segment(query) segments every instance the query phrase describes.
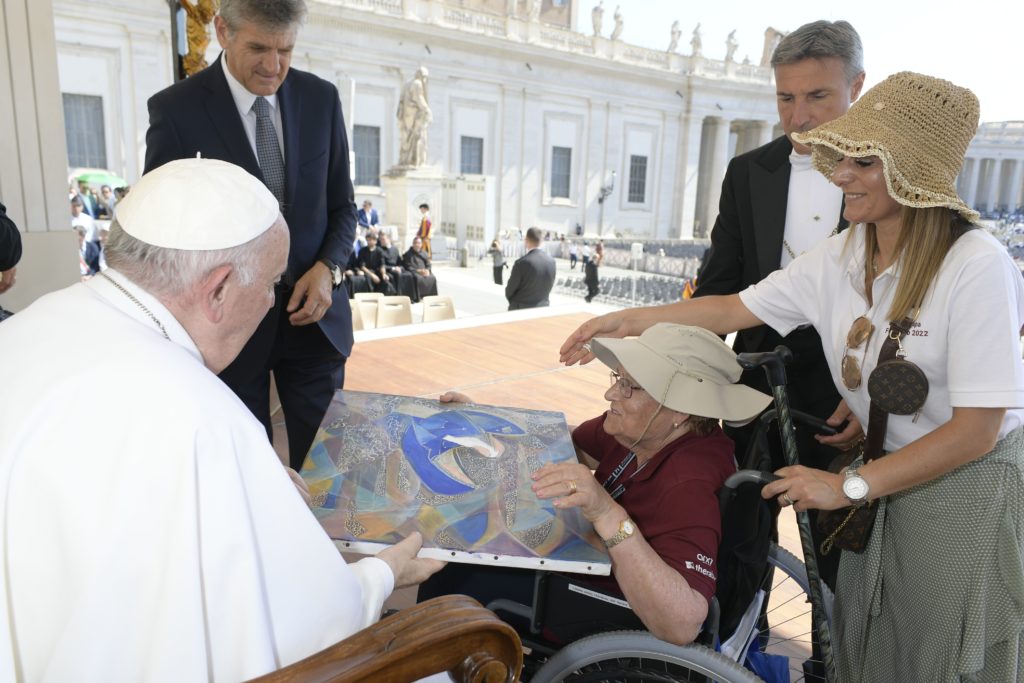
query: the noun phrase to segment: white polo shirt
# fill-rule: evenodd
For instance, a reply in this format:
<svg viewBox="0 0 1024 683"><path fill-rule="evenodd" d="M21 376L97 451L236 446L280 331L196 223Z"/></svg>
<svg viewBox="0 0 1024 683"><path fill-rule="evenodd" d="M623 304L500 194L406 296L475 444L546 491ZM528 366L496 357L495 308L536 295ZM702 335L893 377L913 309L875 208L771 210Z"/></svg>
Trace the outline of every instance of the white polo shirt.
<svg viewBox="0 0 1024 683"><path fill-rule="evenodd" d="M1020 331L1024 321L1024 280L1003 246L982 229L973 229L961 237L946 256L911 333L902 342L907 358L921 367L930 382L927 400L915 423L912 416L890 415L885 444L886 450L896 450L930 432L951 419L953 407L1008 407L999 434L1000 438L1024 423L1024 367L1020 355ZM867 391L867 379L876 365L888 324L887 316L899 278L899 269L894 264L873 282L872 297L875 305L869 308L864 293L864 227L858 226L823 242L782 269L740 293L741 300L753 314L784 336L802 324L812 323L820 334L834 383L856 416L866 427L870 401ZM850 325L860 315L867 315L876 327L866 346L849 352L857 355L865 379L857 390L849 391L841 381L840 366Z"/></svg>

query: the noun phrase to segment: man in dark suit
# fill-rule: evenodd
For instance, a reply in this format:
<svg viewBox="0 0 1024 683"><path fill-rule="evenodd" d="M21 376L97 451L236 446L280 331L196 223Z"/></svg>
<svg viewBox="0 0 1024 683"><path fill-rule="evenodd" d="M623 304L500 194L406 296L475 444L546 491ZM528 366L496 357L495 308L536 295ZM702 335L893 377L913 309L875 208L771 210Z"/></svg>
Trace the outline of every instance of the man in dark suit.
<svg viewBox="0 0 1024 683"><path fill-rule="evenodd" d="M359 209L357 216L359 226L367 230L375 228L379 222L379 216L377 210L372 205L371 200L365 200L361 209Z"/></svg>
<svg viewBox="0 0 1024 683"><path fill-rule="evenodd" d="M541 249L542 233L538 228L532 227L527 230L524 242L528 252L515 262L505 289L505 296L509 303L509 310L549 306L549 295L555 280L555 260Z"/></svg>
<svg viewBox="0 0 1024 683"><path fill-rule="evenodd" d="M286 421L291 467L300 468L335 389L343 385L345 361L352 348L351 312L343 286L341 266L347 264L353 247L356 214L349 168L349 150L337 89L329 82L289 67L299 27L307 9L303 0L282 0L273 4L254 0L223 0L214 24L223 53L209 68L154 95L149 101L150 125L147 135L146 172L174 159L201 156L234 162L262 180L279 200L291 237L288 267L276 292L276 303L236 360L220 375L264 424L270 437L269 374L272 370Z"/></svg>
<svg viewBox="0 0 1024 683"><path fill-rule="evenodd" d="M803 26L784 37L772 57L778 96L777 103L785 136L731 160L722 187L719 214L711 234L712 246L699 276L695 296L736 293L766 277L821 241L847 227L842 218L843 193L810 166L810 149L792 143L789 134L806 131L843 115L859 94L864 81L862 46L856 31L846 22L817 21ZM860 427L841 401L823 355L820 339L814 328L798 329L783 338L765 325L738 332L734 346L737 353L768 351L783 343L793 351L795 361L787 368L789 397L792 408L816 415L837 427L849 418L852 422L840 435L815 439L809 434L798 431L802 464L824 469L838 453L832 446L844 446L859 435ZM741 428L725 428L736 442L738 459L745 455L755 423ZM740 382L771 394L762 369L745 371ZM834 585L836 561L822 569L830 584ZM781 454L774 454L777 466L782 467Z"/></svg>

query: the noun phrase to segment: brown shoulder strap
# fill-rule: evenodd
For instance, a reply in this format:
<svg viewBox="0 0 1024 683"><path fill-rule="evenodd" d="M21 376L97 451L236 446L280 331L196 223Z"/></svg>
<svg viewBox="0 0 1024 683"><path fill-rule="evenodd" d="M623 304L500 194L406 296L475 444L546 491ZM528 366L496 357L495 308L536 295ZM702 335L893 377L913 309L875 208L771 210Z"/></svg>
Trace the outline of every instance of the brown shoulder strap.
<svg viewBox="0 0 1024 683"><path fill-rule="evenodd" d="M881 456L883 452L889 414L871 401L869 411L869 421L865 444L863 461L866 463ZM890 322L889 330L879 353L878 366L885 361L895 358L900 346L900 341L909 331L913 323L913 319L907 316L903 320Z"/></svg>

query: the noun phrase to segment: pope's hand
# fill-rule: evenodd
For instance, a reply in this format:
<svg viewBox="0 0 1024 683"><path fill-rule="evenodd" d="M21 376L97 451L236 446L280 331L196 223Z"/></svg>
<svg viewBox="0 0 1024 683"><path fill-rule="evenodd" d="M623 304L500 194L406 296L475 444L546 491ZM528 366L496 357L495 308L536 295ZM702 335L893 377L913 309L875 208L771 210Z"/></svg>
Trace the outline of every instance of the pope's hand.
<svg viewBox="0 0 1024 683"><path fill-rule="evenodd" d="M285 467L286 470L293 484L307 506L311 506L311 495L308 486L306 482L297 471L289 467Z"/></svg>
<svg viewBox="0 0 1024 683"><path fill-rule="evenodd" d="M376 556L387 563L391 569L395 578L395 589L416 585L422 582L445 566L445 562L433 559L415 557L422 546L422 535L418 532L413 532L407 538L393 546L380 551Z"/></svg>

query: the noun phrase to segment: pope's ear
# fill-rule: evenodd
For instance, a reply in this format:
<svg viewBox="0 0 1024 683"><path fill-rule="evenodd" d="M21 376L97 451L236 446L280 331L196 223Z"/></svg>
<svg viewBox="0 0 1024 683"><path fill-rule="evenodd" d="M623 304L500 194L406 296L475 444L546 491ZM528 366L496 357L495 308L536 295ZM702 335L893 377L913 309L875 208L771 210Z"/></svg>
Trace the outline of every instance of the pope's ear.
<svg viewBox="0 0 1024 683"><path fill-rule="evenodd" d="M201 281L199 286L200 304L205 317L212 323L219 323L225 315L227 303L227 291L235 283L230 279L235 266L229 264L223 264L210 271Z"/></svg>

